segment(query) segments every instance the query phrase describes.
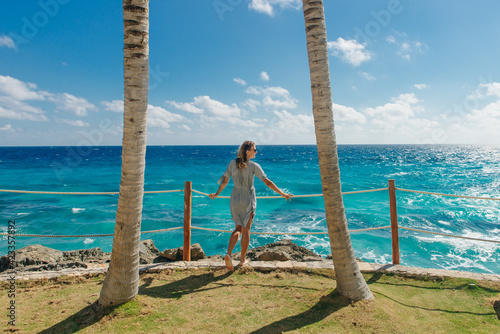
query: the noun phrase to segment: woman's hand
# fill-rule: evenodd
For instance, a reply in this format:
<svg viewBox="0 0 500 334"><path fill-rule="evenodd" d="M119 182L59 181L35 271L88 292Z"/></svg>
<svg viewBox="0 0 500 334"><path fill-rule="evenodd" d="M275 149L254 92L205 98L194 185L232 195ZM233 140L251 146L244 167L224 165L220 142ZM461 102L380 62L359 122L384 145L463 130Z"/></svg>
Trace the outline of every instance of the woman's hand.
<svg viewBox="0 0 500 334"><path fill-rule="evenodd" d="M282 195L286 200L290 200L291 202L291 197L293 197L293 194L284 194Z"/></svg>
<svg viewBox="0 0 500 334"><path fill-rule="evenodd" d="M215 193L212 193L207 196L211 198L212 199L214 199L219 196Z"/></svg>

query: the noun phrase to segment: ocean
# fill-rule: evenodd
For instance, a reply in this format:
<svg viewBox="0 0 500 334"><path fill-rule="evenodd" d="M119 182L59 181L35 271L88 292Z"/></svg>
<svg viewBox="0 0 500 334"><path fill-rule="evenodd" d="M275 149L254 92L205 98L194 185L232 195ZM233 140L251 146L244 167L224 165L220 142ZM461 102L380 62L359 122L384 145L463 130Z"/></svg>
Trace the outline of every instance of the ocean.
<svg viewBox="0 0 500 334"><path fill-rule="evenodd" d="M394 179L397 188L470 196L500 198L500 146L448 145L339 145L339 155L343 192L387 188L389 179ZM102 147L0 147L0 189L73 192L106 192L119 190L121 162L121 146ZM113 233L118 195L56 195L0 193L0 232L7 232L9 220L15 220L16 233L54 235L77 235ZM500 241L500 202L483 200L447 197L396 191L399 225L433 232ZM185 181L191 181L195 190L208 193L217 191L217 181L236 154L238 146L147 146L145 190L163 190L184 189ZM400 229L400 260L402 265L429 268L438 268L500 274L500 244L447 237ZM322 193L316 146L259 146L255 161L261 165L268 177L286 192L298 195ZM322 197L295 198L288 202L283 199L259 199L252 232L322 232L327 230ZM390 225L389 197L387 191L345 195L344 202L350 230ZM182 226L184 193L145 194L142 224L143 231ZM192 207L192 226L230 230L235 226L230 218L229 199L212 199L193 192ZM351 238L356 257L368 262L392 263L391 232L387 229L352 233ZM53 238L17 237L16 249L32 244L40 244L61 250L69 250L98 247L109 253L112 247L112 237ZM289 236L252 235L250 248L287 238L323 256L330 253L328 235ZM192 230L192 243L200 243L207 255L223 254L227 249L227 233ZM142 239L152 239L160 250L182 246L183 231L142 234ZM256 178L255 183L257 196L277 195ZM8 254L7 238L2 235L0 243L0 255ZM221 195L231 194L231 181Z"/></svg>

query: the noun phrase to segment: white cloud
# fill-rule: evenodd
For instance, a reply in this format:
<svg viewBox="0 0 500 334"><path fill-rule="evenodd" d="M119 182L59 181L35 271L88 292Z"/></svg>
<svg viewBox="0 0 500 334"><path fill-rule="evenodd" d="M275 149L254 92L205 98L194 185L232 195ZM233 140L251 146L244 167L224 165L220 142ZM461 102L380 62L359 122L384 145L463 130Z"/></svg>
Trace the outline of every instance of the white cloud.
<svg viewBox="0 0 500 334"><path fill-rule="evenodd" d="M266 81L266 82L270 80L270 78L267 72L263 71L260 74L260 78L262 81Z"/></svg>
<svg viewBox="0 0 500 334"><path fill-rule="evenodd" d="M283 108L292 109L297 107L298 101L293 97L292 97L287 89L280 87L269 87L249 86L245 91L246 93L264 97L262 100L262 105L266 107L273 108Z"/></svg>
<svg viewBox="0 0 500 334"><path fill-rule="evenodd" d="M44 101L49 94L46 92L36 90L36 85L32 83L27 83L11 77L0 75L0 117L11 119L37 121L48 121L44 111L25 102L29 100L33 100Z"/></svg>
<svg viewBox="0 0 500 334"><path fill-rule="evenodd" d="M11 97L18 101L33 100L44 100L48 94L48 93L40 91L35 91L36 85L32 83L27 83L11 77L9 76L4 76L0 75L0 93Z"/></svg>
<svg viewBox="0 0 500 334"><path fill-rule="evenodd" d="M165 103L179 110L180 110L195 114L199 114L203 113L203 109L198 108L192 103L186 103L188 102L182 103L181 101L181 103L174 101L165 101Z"/></svg>
<svg viewBox="0 0 500 334"><path fill-rule="evenodd" d="M410 40L407 35L407 34L403 32L399 32L394 30L392 35L387 36L385 41L389 44L394 44L397 48L397 54L403 58L409 61L412 59L412 55L420 54L424 54L428 50L428 46L424 43L419 41Z"/></svg>
<svg viewBox="0 0 500 334"><path fill-rule="evenodd" d="M183 125L179 125L178 127L188 131L192 130L191 129L188 125L182 124Z"/></svg>
<svg viewBox="0 0 500 334"><path fill-rule="evenodd" d="M194 98L193 105L203 110L205 110L213 115L223 117L227 117L231 118L240 116L241 112L237 105L233 104L230 106L216 100L211 99L209 96L199 96Z"/></svg>
<svg viewBox="0 0 500 334"><path fill-rule="evenodd" d="M240 78L234 78L233 81L242 86L248 85L246 84L248 83L244 80Z"/></svg>
<svg viewBox="0 0 500 334"><path fill-rule="evenodd" d="M209 128L218 128L222 122L240 126L248 128L253 128L262 127L262 125L258 124L253 121L247 120L242 119L238 117L229 117L213 116L201 115L200 118L199 123L202 127ZM228 129L224 126L226 131Z"/></svg>
<svg viewBox="0 0 500 334"><path fill-rule="evenodd" d="M282 131L284 131L289 134L294 135L314 132L314 121L312 115L308 115L302 114L294 115L289 112L285 110L280 111L275 111L273 112L278 119L275 124L275 127Z"/></svg>
<svg viewBox="0 0 500 334"><path fill-rule="evenodd" d="M239 104L245 107L247 107L251 110L255 112L257 111L257 107L262 105L261 102L258 101L253 99L248 99L243 102Z"/></svg>
<svg viewBox="0 0 500 334"><path fill-rule="evenodd" d="M42 114L46 113L41 109L33 106L23 101L20 101L8 96L0 96L0 106L2 106L7 109L18 111L22 111L37 114Z"/></svg>
<svg viewBox="0 0 500 334"><path fill-rule="evenodd" d="M367 80L371 81L376 80L376 77L371 74L366 72L358 71L358 73L359 75Z"/></svg>
<svg viewBox="0 0 500 334"><path fill-rule="evenodd" d="M24 82L15 78L0 75L0 117L20 120L43 121L48 121L45 111L40 108L27 103L26 101L38 101L54 103L58 111L68 111L78 116L86 116L89 111L97 111L97 107L85 99L66 93L54 94L44 91L38 89L36 84L28 82Z"/></svg>
<svg viewBox="0 0 500 334"><path fill-rule="evenodd" d="M0 105L0 118L4 118L21 120L40 121L48 121L48 119L45 115L41 114L35 114L27 112L19 111L15 111L4 108Z"/></svg>
<svg viewBox="0 0 500 334"><path fill-rule="evenodd" d="M89 111L97 111L97 107L91 103L86 100L85 98L77 97L73 95L66 93L58 94L52 96L48 98L48 100L55 103L58 110L70 112L78 116L87 116Z"/></svg>
<svg viewBox="0 0 500 334"><path fill-rule="evenodd" d="M278 6L279 9L293 8L292 9L301 9L301 0L250 0L249 9L271 16L275 16L275 10Z"/></svg>
<svg viewBox="0 0 500 334"><path fill-rule="evenodd" d="M213 99L208 96L196 96L193 102L187 103L179 103L175 102L175 106L182 108L186 110L193 108L199 109L199 124L203 127L213 127L218 123L222 122L249 127L259 127L262 126L252 121L242 119L242 110L235 103L228 105ZM249 106L253 106L259 101L250 102L247 100ZM171 103L173 101L166 101Z"/></svg>
<svg viewBox="0 0 500 334"><path fill-rule="evenodd" d="M364 45L359 43L355 40L346 40L340 37L336 41L328 42L327 44L328 48L332 50L332 54L337 57L338 57L343 61L352 65L356 67L362 63L371 59L371 53L366 50Z"/></svg>
<svg viewBox="0 0 500 334"><path fill-rule="evenodd" d="M147 118L148 126L155 127L170 128L170 123L175 122L180 122L186 120L183 116L178 114L172 113L161 107L150 105L148 105L148 116Z"/></svg>
<svg viewBox="0 0 500 334"><path fill-rule="evenodd" d="M110 102L106 101L102 101L101 103L104 107L105 105L105 110L107 110L118 113L123 113L124 111L124 101L122 100L113 100Z"/></svg>
<svg viewBox="0 0 500 334"><path fill-rule="evenodd" d="M491 143L498 144L500 141L500 133L498 130L500 127L500 82L493 82L492 83L480 84L477 89L465 98L462 108L455 108L442 117L443 129L440 134L440 138L441 142L469 143Z"/></svg>
<svg viewBox="0 0 500 334"><path fill-rule="evenodd" d="M396 42L396 38L393 36L390 35L386 37L386 41L390 44L395 44Z"/></svg>
<svg viewBox="0 0 500 334"><path fill-rule="evenodd" d="M379 128L386 129L390 129L402 124L408 124L410 120L414 118L416 113L423 111L423 107L419 105L420 102L413 92L406 94L402 94L395 98L392 98L392 102L373 108L367 108L363 110L364 113L372 118L371 123Z"/></svg>
<svg viewBox="0 0 500 334"><path fill-rule="evenodd" d="M482 84L480 84L477 91L478 91L480 95L482 91L484 94L486 96L493 96L500 97L500 83L496 82L492 82L494 83Z"/></svg>
<svg viewBox="0 0 500 334"><path fill-rule="evenodd" d="M332 109L334 114L334 118L335 122L345 122L352 123L365 124L367 121L366 116L361 113L355 110L354 108L332 103Z"/></svg>
<svg viewBox="0 0 500 334"><path fill-rule="evenodd" d="M0 47L5 46L9 48L11 48L15 49L16 46L15 45L14 41L9 37L5 35L1 35L3 36L0 36Z"/></svg>
<svg viewBox="0 0 500 334"><path fill-rule="evenodd" d="M465 118L466 122L470 122L481 123L487 127L491 127L487 124L490 122L496 122L500 121L500 83L496 82L492 82L494 83L480 84L477 89L477 90L467 97L467 99L474 100L481 100L487 97L492 97L497 99L489 103L485 106L481 108L478 106L471 111ZM478 105L479 102L475 103L471 103L471 105ZM491 99L487 100L490 101Z"/></svg>
<svg viewBox="0 0 500 334"><path fill-rule="evenodd" d="M57 119L57 121L63 123L76 127L88 127L91 125L88 123L84 122L81 120L75 120L61 119Z"/></svg>
<svg viewBox="0 0 500 334"><path fill-rule="evenodd" d="M291 98L284 100L276 100L269 96L265 96L263 99L263 105L272 108L280 108L293 109L297 107L296 100L292 98Z"/></svg>
<svg viewBox="0 0 500 334"><path fill-rule="evenodd" d="M419 90L423 90L428 88L430 87L426 84L415 84L414 87Z"/></svg>
<svg viewBox="0 0 500 334"><path fill-rule="evenodd" d="M0 126L0 131L6 131L10 132L14 131L14 130L11 125L12 124L6 124L5 126L1 127Z"/></svg>
<svg viewBox="0 0 500 334"><path fill-rule="evenodd" d="M262 127L262 125L260 124L258 124L253 121L249 120L245 120L238 118L230 118L226 120L231 124L252 128Z"/></svg>

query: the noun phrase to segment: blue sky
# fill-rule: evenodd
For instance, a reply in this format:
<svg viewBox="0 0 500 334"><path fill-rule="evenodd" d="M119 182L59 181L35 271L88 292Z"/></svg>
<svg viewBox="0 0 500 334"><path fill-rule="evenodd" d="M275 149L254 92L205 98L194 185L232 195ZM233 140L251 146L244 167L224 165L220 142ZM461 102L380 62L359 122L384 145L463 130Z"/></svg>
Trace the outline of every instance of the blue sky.
<svg viewBox="0 0 500 334"><path fill-rule="evenodd" d="M493 0L476 1L384 0L325 0L325 6L336 131L338 144L500 144L500 22L498 18L500 2ZM306 44L301 0L150 0L150 82L148 124L148 145L238 144L249 138L259 144L315 144ZM63 145L121 145L123 104L123 39L121 1L42 0L38 1L10 1L3 4L0 16L0 146Z"/></svg>

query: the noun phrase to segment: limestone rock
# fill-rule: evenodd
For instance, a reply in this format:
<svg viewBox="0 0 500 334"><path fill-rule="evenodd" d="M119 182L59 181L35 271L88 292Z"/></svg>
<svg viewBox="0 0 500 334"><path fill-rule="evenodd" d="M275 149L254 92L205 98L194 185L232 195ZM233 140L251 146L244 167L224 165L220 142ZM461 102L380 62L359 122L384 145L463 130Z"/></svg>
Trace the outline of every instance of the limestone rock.
<svg viewBox="0 0 500 334"><path fill-rule="evenodd" d="M247 254L247 258L254 261L287 261L291 260L296 261L321 261L322 257L303 247L297 245L288 239L284 239L277 242L269 244L248 250Z"/></svg>
<svg viewBox="0 0 500 334"><path fill-rule="evenodd" d="M98 247L95 248L78 250L68 251L63 251L63 261L75 262L92 263L103 263L108 262L110 257L110 253L105 253Z"/></svg>
<svg viewBox="0 0 500 334"><path fill-rule="evenodd" d="M292 260L292 257L287 253L282 250L278 249L279 250L268 250L256 255L256 260L259 261L287 261Z"/></svg>
<svg viewBox="0 0 500 334"><path fill-rule="evenodd" d="M159 253L160 255L161 256L171 261L176 261L178 256L179 250L179 248L176 248L172 249L167 249Z"/></svg>
<svg viewBox="0 0 500 334"><path fill-rule="evenodd" d="M171 249L167 249L159 253L159 255L171 261L182 261L183 259L183 247L179 247L177 248ZM205 254L200 244L196 243L198 244L195 244L191 245L191 261L195 261L197 260L204 259L205 258Z"/></svg>
<svg viewBox="0 0 500 334"><path fill-rule="evenodd" d="M150 264L154 262L154 261L158 256L160 252L159 251L155 246L153 240L149 239L140 242L140 264Z"/></svg>

